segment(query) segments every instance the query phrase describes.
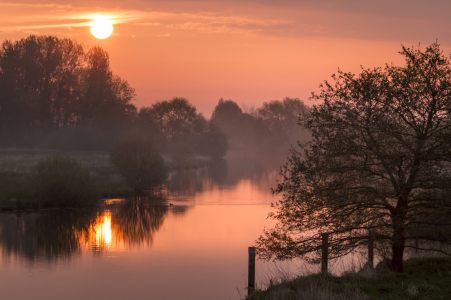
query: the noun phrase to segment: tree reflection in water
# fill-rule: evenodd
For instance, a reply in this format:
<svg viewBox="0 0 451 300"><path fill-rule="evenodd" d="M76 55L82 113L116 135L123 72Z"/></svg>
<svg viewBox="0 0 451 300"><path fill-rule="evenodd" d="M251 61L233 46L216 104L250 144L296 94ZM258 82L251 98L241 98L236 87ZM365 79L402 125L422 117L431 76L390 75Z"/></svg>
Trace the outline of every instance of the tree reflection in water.
<svg viewBox="0 0 451 300"><path fill-rule="evenodd" d="M121 247L139 247L143 245L152 245L155 234L161 227L165 218L169 213L184 214L186 210L184 206L169 207L166 202L141 199L132 199L107 203L96 207L85 209L72 209L41 211L33 213L5 214L0 214L0 247L3 260L16 256L24 258L29 262L40 261L51 261L63 258L70 258L74 255L80 254L84 249L98 253L106 251L113 251Z"/></svg>
<svg viewBox="0 0 451 300"><path fill-rule="evenodd" d="M211 167L193 170L175 172L171 174L171 179L167 187L167 191L171 196L178 197L192 197L201 192L208 190L212 190L219 187L233 187L243 180L250 180L254 186L263 191L268 192L275 183L278 178L278 173L279 167L286 159L278 157L270 159L266 157L251 157L240 156L232 158L215 160Z"/></svg>
<svg viewBox="0 0 451 300"><path fill-rule="evenodd" d="M7 258L13 255L23 257L30 261L36 261L40 260L51 261L55 259L71 257L86 251L92 251L99 254L105 251L112 251L121 247L139 247L143 245L152 245L156 233L161 227L168 214L177 215L184 214L188 207L178 205L169 207L167 202L157 199L131 199L120 201L109 201L97 207L82 209L68 209L39 211L34 213L0 214L0 248L2 257ZM236 186L242 180L252 182L252 186L266 192L276 182L278 161L274 160L266 160L250 159L246 157L215 161L212 167L189 171L173 173L166 192L171 196L186 197L192 197L201 192L218 190Z"/></svg>
<svg viewBox="0 0 451 300"><path fill-rule="evenodd" d="M3 258L8 257L12 254L20 255L30 261L39 260L46 260L50 261L62 257L68 257L80 250L80 242L83 238L89 232L90 224L95 221L97 214L97 208L91 208L80 210L56 210L44 211L33 213L7 214L0 216L0 243Z"/></svg>
<svg viewBox="0 0 451 300"><path fill-rule="evenodd" d="M162 202L155 204L152 200L138 199L133 199L125 201L119 202L116 206L111 208L112 230L115 240L130 246L139 246L144 243L144 244L151 245L155 234L160 228L169 211L172 213L185 213L187 208L183 206L169 207L166 202Z"/></svg>

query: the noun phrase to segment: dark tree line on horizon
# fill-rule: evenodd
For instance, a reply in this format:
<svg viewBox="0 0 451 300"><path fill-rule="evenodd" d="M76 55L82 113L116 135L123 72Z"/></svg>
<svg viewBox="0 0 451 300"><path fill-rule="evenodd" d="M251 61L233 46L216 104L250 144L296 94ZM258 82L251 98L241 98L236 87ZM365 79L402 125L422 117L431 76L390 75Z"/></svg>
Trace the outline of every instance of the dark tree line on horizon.
<svg viewBox="0 0 451 300"><path fill-rule="evenodd" d="M50 135L61 129L72 128L83 128L87 130L99 130L108 134L120 130L133 119L136 114L136 107L131 103L135 96L135 92L128 82L113 74L110 68L108 53L98 46L86 49L74 40L57 38L52 36L31 36L16 42L4 41L0 51L0 128L1 142L2 146L16 145L29 146L37 146Z"/></svg>
<svg viewBox="0 0 451 300"><path fill-rule="evenodd" d="M199 154L216 157L224 157L228 148L243 153L272 154L282 152L299 139L299 135L302 131L297 124L298 114L307 112L308 108L301 100L287 98L282 101L273 101L266 103L260 108L245 112L233 101L220 99L211 118L207 120L186 98L174 98L170 100L160 101L148 107L137 108L133 103L135 99L135 91L127 81L114 74L110 67L108 53L99 46L88 48L71 39L63 39L52 36L32 36L16 41L5 41L0 49L0 147L40 148L66 150L109 150L116 139L131 135L143 136L152 140L158 149L179 156Z"/></svg>

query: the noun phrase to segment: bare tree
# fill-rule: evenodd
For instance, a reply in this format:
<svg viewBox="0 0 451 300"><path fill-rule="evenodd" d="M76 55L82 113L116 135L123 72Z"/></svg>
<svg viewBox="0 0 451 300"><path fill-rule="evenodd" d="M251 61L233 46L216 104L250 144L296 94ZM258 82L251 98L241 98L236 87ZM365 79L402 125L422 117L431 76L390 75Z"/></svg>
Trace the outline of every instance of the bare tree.
<svg viewBox="0 0 451 300"><path fill-rule="evenodd" d="M292 149L292 155L281 169L282 179L274 193L281 193L284 197L277 203L277 211L270 216L279 222L256 241L260 257L283 259L302 256L311 261L318 262L322 233L330 233L330 258L340 257L367 243L370 229L376 232L376 242L392 251L391 267L396 272L403 272L403 255L406 247L415 247L413 240L420 239L425 250L443 251L437 244L450 244L450 217L451 210L450 191L451 133L450 129L451 89L451 64L435 42L424 51L403 47L400 53L405 56L406 64L402 67L388 65L383 69L363 69L359 75L339 71L338 76L332 76L334 84L324 83L319 94L314 94L313 99L325 101L314 107L308 115L301 117L300 123L312 133L313 141L300 145L300 150Z"/></svg>

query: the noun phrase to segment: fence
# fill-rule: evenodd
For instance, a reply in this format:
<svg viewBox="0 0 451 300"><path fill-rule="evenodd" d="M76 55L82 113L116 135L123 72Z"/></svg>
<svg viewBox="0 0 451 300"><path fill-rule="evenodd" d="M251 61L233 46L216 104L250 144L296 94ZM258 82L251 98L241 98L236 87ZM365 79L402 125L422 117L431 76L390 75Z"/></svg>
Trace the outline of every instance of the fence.
<svg viewBox="0 0 451 300"><path fill-rule="evenodd" d="M255 247L249 247L248 250L249 255L248 272L248 296L255 290ZM326 234L321 234L322 239L322 243L321 250L322 254L321 256L322 258L321 271L324 275L328 273L328 266L329 244L329 234L325 233ZM374 267L374 248L375 234L374 229L369 229L368 254L368 265L372 270Z"/></svg>

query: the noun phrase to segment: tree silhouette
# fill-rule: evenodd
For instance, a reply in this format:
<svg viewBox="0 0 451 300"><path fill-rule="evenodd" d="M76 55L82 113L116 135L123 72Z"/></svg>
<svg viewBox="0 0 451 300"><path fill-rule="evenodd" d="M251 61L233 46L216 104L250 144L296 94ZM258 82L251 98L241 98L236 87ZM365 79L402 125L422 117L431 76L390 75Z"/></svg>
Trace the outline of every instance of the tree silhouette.
<svg viewBox="0 0 451 300"><path fill-rule="evenodd" d="M391 266L395 272L403 272L403 256L405 248L416 248L414 240L422 240L421 249L441 251L440 244L449 245L451 241L449 216L451 212L450 190L451 134L451 101L451 67L449 59L443 56L438 44L433 44L423 51L403 47L401 54L405 56L406 65L402 67L387 65L384 69L364 70L358 75L340 72L333 78L335 84L325 83L313 98L325 102L313 108L310 114L301 118L301 124L311 132L313 139L310 143L301 144L301 151L293 149L291 157L281 171L282 179L274 193L282 193L283 199L277 204L277 211L270 216L279 221L274 229L266 231L257 242L259 254L266 259L275 256L280 259L302 256L313 261L318 261L321 244L321 233L329 233L331 258L340 257L367 243L370 229L375 232L376 241L383 247L391 249Z"/></svg>
<svg viewBox="0 0 451 300"><path fill-rule="evenodd" d="M257 109L257 116L261 118L273 136L281 142L286 143L296 142L296 139L298 139L302 129L300 126L297 126L299 115L303 113L307 113L309 109L300 99L294 99L286 97L283 101L277 101L264 102L262 108Z"/></svg>
<svg viewBox="0 0 451 300"><path fill-rule="evenodd" d="M108 54L99 47L94 47L85 51L82 45L71 39L62 39L52 36L32 36L15 42L5 41L0 50L0 135L4 144L10 144L27 141L33 143L32 139L41 140L43 136L63 128L79 126L101 127L111 131L123 127L125 123L130 122L136 113L136 107L131 103L134 99L134 91L127 82L114 75L110 69L109 64Z"/></svg>

